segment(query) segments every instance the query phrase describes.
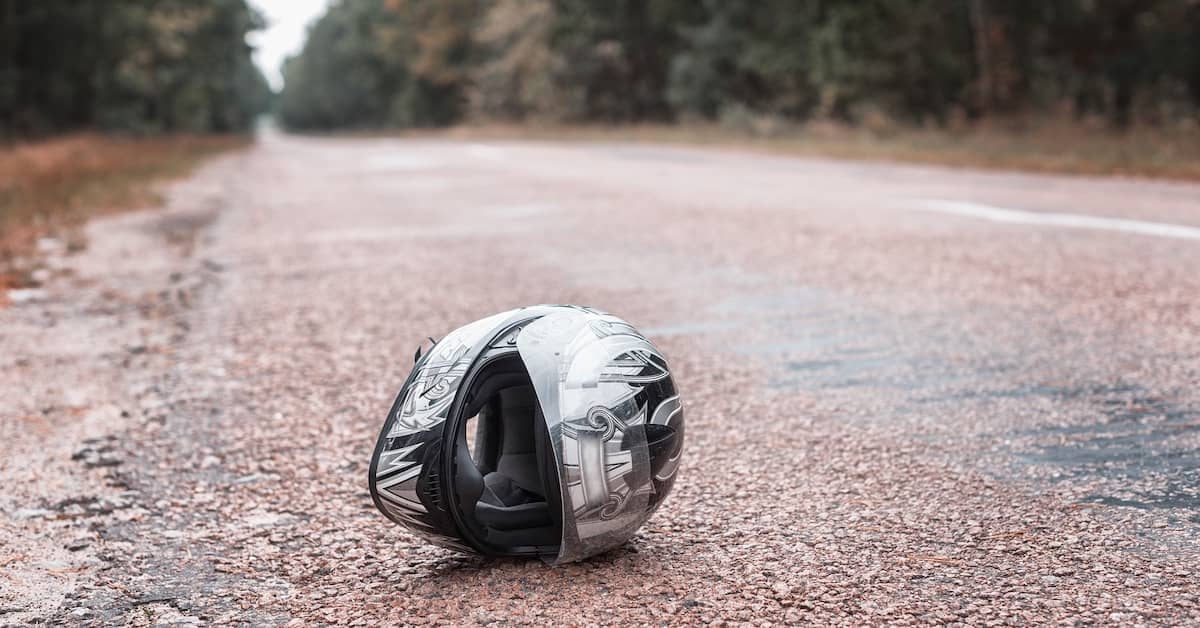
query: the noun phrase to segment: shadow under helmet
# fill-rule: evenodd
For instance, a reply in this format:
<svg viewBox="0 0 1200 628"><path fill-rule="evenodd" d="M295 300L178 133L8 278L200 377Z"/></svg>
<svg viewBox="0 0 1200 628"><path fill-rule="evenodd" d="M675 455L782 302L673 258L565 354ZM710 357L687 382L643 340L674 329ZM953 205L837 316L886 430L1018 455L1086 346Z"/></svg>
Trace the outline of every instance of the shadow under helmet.
<svg viewBox="0 0 1200 628"><path fill-rule="evenodd" d="M375 505L389 518L439 546L492 556L538 556L552 563L578 560L614 548L630 538L661 503L671 489L683 446L683 411L664 357L650 341L622 319L596 310L574 306L533 306L497 314L454 330L418 359L385 421L370 464L369 485Z"/></svg>

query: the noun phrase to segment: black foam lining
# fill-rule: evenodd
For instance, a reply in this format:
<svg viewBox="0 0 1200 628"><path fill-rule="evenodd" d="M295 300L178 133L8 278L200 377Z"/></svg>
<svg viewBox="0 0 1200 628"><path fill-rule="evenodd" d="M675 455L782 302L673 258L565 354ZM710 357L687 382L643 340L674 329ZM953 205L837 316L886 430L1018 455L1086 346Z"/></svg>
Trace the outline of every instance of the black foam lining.
<svg viewBox="0 0 1200 628"><path fill-rule="evenodd" d="M530 380L519 357L514 355L489 366L473 386L463 416L479 416L473 459L468 453L464 434L457 435L458 451L456 457L459 504L479 535L489 544L507 552L529 546L540 547L557 546L561 539L561 500L559 494L558 472L546 427Z"/></svg>

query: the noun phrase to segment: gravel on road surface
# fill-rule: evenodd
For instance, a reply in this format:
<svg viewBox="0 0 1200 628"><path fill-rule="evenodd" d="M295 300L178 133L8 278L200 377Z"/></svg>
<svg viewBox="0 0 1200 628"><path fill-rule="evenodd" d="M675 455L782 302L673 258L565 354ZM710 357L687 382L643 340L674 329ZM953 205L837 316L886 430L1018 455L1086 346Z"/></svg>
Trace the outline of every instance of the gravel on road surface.
<svg viewBox="0 0 1200 628"><path fill-rule="evenodd" d="M936 201L1200 227L1200 186L775 157L638 144L477 143L433 140L298 138L268 134L251 150L215 161L170 189L166 208L95 221L84 253L50 255L59 277L0 312L0 436L6 444L0 467L0 623L259 624L500 623L611 624L756 623L1200 623L1200 242L1106 229L1001 222L923 210ZM674 493L636 537L621 549L569 566L463 556L427 545L377 514L366 490L367 464L384 415L424 340L491 313L535 303L579 303L614 312L638 326L667 353L686 406L688 443Z"/></svg>

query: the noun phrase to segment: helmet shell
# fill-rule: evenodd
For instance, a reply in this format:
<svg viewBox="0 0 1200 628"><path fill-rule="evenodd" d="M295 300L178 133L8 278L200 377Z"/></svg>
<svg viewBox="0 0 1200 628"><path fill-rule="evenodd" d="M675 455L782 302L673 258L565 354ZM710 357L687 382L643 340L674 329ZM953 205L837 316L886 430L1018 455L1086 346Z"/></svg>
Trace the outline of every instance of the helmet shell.
<svg viewBox="0 0 1200 628"><path fill-rule="evenodd" d="M463 514L448 496L454 489L453 466L455 431L460 429L463 390L490 354L516 351L529 375L550 440L562 506L562 539L554 554L539 554L551 563L578 560L621 545L646 521L671 489L683 448L683 411L664 357L652 343L624 320L601 311L575 306L534 306L496 314L459 328L440 341L418 362L389 413L372 458L370 481L372 497L383 514L437 545L465 552L492 554L497 553L464 530Z"/></svg>
<svg viewBox="0 0 1200 628"><path fill-rule="evenodd" d="M663 356L652 343L619 317L584 308L560 308L529 324L518 337L516 344L532 380L551 438L558 464L563 507L563 539L557 559L563 562L577 560L616 547L628 539L655 510L671 487L682 450L682 408ZM653 470L646 425L669 426L678 431L675 446Z"/></svg>

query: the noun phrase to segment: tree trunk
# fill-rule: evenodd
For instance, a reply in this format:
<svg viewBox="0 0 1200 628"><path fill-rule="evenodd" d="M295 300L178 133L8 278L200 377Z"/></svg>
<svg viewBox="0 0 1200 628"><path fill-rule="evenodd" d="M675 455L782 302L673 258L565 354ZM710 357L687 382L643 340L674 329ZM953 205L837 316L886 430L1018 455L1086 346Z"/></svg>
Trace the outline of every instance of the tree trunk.
<svg viewBox="0 0 1200 628"><path fill-rule="evenodd" d="M976 105L980 116L985 116L990 113L994 104L994 83L992 68L991 52L989 43L990 35L985 0L967 0L971 24L977 73L977 83L976 90L977 94Z"/></svg>

